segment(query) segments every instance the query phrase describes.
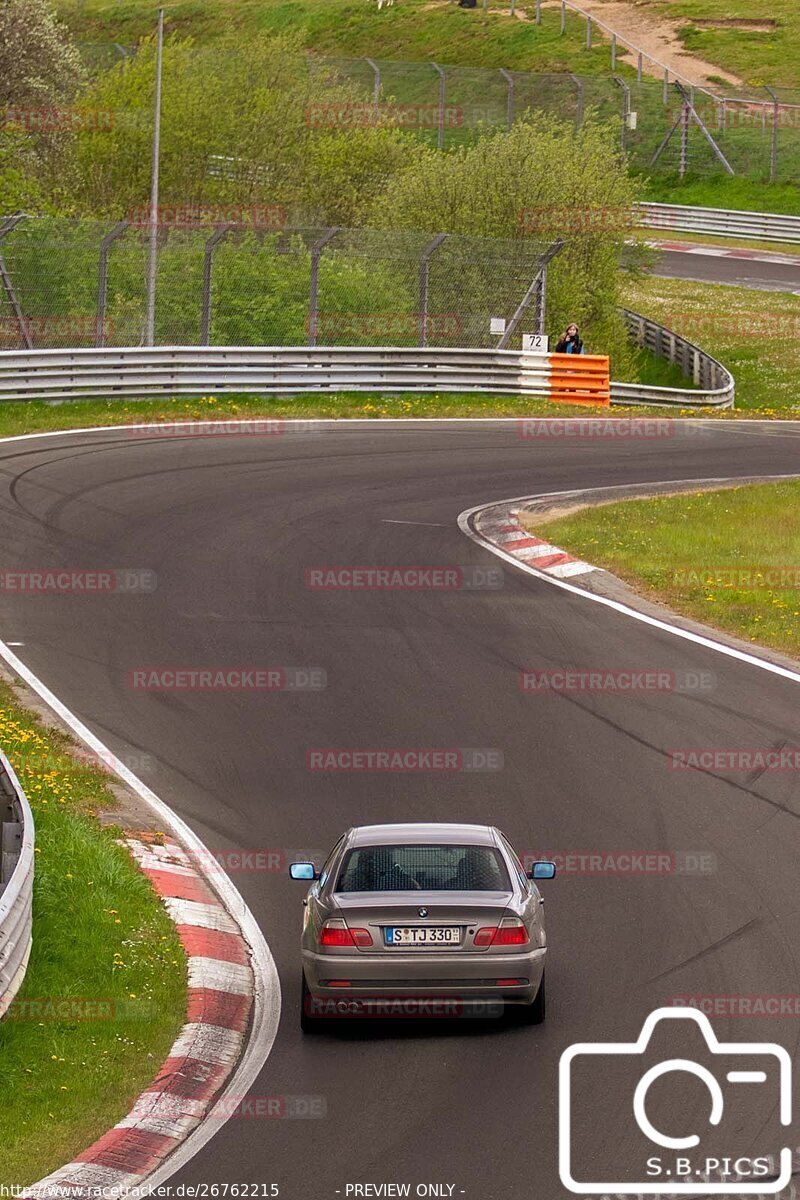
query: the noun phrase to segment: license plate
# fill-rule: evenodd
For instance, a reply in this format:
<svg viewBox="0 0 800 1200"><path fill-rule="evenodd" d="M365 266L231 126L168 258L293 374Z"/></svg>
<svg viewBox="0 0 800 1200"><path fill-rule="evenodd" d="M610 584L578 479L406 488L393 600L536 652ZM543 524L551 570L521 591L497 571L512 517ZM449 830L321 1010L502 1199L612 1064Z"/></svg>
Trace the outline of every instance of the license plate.
<svg viewBox="0 0 800 1200"><path fill-rule="evenodd" d="M390 945L458 945L461 939L460 927L386 927L385 932L385 944Z"/></svg>

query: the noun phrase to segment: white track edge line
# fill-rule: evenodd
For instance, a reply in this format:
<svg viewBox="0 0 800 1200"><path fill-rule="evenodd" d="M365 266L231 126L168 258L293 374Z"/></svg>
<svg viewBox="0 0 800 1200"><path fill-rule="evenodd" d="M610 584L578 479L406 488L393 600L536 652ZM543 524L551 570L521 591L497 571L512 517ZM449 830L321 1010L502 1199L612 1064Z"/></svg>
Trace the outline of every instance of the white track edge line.
<svg viewBox="0 0 800 1200"><path fill-rule="evenodd" d="M153 1173L140 1176L140 1182L155 1187L167 1180L199 1151L233 1114L234 1106L224 1104L225 1098L232 1092L239 1096L247 1092L269 1056L277 1033L281 1006L281 990L276 965L263 933L249 907L227 874L216 870L211 886L238 923L251 950L255 983L253 1020L239 1064L225 1088L199 1125ZM57 716L125 782L182 843L199 855L199 862L209 861L210 851L195 832L92 733L18 657L0 639L0 655L11 669L31 687ZM199 865L199 874L206 874Z"/></svg>
<svg viewBox="0 0 800 1200"><path fill-rule="evenodd" d="M621 487L652 486L681 483L688 484L704 482L730 482L737 477L700 480L674 480L659 482L649 481L645 484L615 485L595 488L571 489L561 492L550 492L485 503L463 511L457 518L460 530L475 542L529 575L655 628L792 681L800 684L800 672L793 671L715 640L638 611L618 601L595 594L537 569L507 553L471 528L470 523L471 518L488 509L505 504L521 504L554 496L571 496L600 491L617 490ZM796 479L797 475L769 477L777 480L789 478Z"/></svg>
<svg viewBox="0 0 800 1200"><path fill-rule="evenodd" d="M513 425L525 420L536 420L565 422L608 421L626 423L633 421L671 421L679 426L695 422L712 427L717 423L722 429L747 425L759 425L784 427L800 425L800 418L746 418L724 419L714 422L700 416L682 417L668 417L665 410L665 416L628 417L618 414L598 417L582 416L549 416L545 414L523 415L510 417L326 418L289 418L269 416L246 418L219 418L215 420L195 420L188 418L159 422L81 427L34 432L0 437L0 444L85 434L121 432L135 430L152 430L161 423L168 429L179 427L249 425L270 422L291 426L325 425L335 427L360 425L377 429L391 425L410 427L423 427L439 424L461 424L469 426L479 424ZM153 435L154 442L160 440Z"/></svg>

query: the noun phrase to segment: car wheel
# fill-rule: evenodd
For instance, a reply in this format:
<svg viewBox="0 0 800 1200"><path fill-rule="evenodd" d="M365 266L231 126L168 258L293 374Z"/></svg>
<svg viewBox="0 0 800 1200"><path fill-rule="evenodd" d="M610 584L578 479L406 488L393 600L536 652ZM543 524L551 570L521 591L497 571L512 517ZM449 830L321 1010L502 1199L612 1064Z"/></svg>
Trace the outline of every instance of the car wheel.
<svg viewBox="0 0 800 1200"><path fill-rule="evenodd" d="M310 1010L311 993L309 991L304 972L302 972L301 977L302 981L301 986L301 1002L300 1023L301 1031L305 1034L320 1032L324 1027L324 1019L313 1015Z"/></svg>
<svg viewBox="0 0 800 1200"><path fill-rule="evenodd" d="M546 1013L546 988L545 973L543 972L539 989L531 1005L508 1007L522 1024L537 1025L544 1022Z"/></svg>

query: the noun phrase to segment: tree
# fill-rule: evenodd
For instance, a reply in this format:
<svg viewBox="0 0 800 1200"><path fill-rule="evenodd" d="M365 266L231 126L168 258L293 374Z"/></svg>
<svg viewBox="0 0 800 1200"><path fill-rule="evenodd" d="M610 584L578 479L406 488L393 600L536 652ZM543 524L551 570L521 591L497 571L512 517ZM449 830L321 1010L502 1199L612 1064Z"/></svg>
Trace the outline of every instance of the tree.
<svg viewBox="0 0 800 1200"><path fill-rule="evenodd" d="M165 44L161 155L161 196L163 205L282 205L297 223L354 224L394 171L418 152L418 142L394 128L353 127L336 116L355 104L364 109L362 93L351 83L337 79L326 69L309 70L308 59L298 38L286 35L247 41L227 41L199 49L189 40L170 37ZM100 74L79 99L87 108L116 114L110 128L80 130L76 139L71 188L83 211L118 216L148 203L155 47L152 38L142 42L135 56Z"/></svg>
<svg viewBox="0 0 800 1200"><path fill-rule="evenodd" d="M79 53L66 28L58 21L47 0L7 0L0 7L0 105L19 107L44 106L69 99L81 84L84 74Z"/></svg>
<svg viewBox="0 0 800 1200"><path fill-rule="evenodd" d="M0 8L0 109L5 109L5 118L0 120L0 216L17 210L40 211L49 207L46 197L56 179L63 152L72 137L52 111L71 100L85 76L78 51L65 27L58 21L46 0L7 0Z"/></svg>
<svg viewBox="0 0 800 1200"><path fill-rule="evenodd" d="M475 144L445 155L430 149L394 177L372 207L369 221L380 227L456 232L494 238L535 237L545 246L560 237L567 243L548 269L548 331L555 336L574 320L588 336L588 349L615 356L617 370L628 366L632 354L619 313L619 258L629 227L635 193L619 144L619 127L597 121L590 112L579 130L570 123L539 114L526 116L509 130L483 137Z"/></svg>

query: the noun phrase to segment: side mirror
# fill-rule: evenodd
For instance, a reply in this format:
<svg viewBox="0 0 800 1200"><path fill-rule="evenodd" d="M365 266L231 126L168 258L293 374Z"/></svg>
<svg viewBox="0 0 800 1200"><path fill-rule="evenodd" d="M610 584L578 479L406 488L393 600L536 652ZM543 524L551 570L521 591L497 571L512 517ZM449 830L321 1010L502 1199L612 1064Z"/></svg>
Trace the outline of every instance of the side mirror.
<svg viewBox="0 0 800 1200"><path fill-rule="evenodd" d="M531 869L528 873L528 878L532 880L548 880L554 878L556 874L556 864L551 861L544 861L542 860L533 862Z"/></svg>
<svg viewBox="0 0 800 1200"><path fill-rule="evenodd" d="M298 862L290 864L289 871L290 877L295 880L308 881L312 881L320 877L319 876L313 863L309 862Z"/></svg>

